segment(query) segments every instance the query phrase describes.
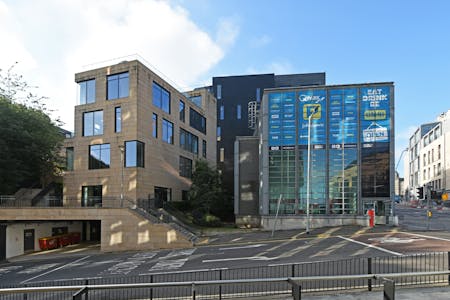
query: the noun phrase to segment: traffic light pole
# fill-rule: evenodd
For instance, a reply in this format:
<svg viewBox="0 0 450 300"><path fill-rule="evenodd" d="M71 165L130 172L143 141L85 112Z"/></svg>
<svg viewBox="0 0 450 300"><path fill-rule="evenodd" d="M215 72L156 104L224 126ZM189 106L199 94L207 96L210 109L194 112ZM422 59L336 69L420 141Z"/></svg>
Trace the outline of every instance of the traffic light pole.
<svg viewBox="0 0 450 300"><path fill-rule="evenodd" d="M425 192L427 199L427 231L430 230L430 221L432 214L430 205L431 191L429 186L427 184L426 189L426 194Z"/></svg>

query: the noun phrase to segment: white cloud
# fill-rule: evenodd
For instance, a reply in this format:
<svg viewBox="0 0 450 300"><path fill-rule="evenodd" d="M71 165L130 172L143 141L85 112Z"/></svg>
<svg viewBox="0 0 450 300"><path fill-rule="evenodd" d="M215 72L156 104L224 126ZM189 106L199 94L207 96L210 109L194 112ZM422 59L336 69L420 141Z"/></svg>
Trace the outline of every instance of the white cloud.
<svg viewBox="0 0 450 300"><path fill-rule="evenodd" d="M251 67L247 68L247 73L252 73L256 74L265 73L273 73L277 75L281 75L285 74L294 73L295 71L293 66L287 61L274 61L270 63L269 63L264 66L258 67Z"/></svg>
<svg viewBox="0 0 450 300"><path fill-rule="evenodd" d="M58 110L68 129L73 129L73 107L76 103L76 86L73 80L75 73L82 70L82 66L136 53L144 58L178 86L191 86L224 57L227 49L232 46L239 32L235 18L219 19L217 35L213 38L195 24L190 18L186 10L167 1L139 0L128 1L122 0L111 1L107 0L93 1L84 0L74 1L42 0L38 5L31 5L27 1L0 1L0 34L2 42L6 41L8 46L0 48L0 68L5 68L15 61L19 61L19 66L25 66L23 75L31 84L40 86L39 94L50 97L52 107Z"/></svg>
<svg viewBox="0 0 450 300"><path fill-rule="evenodd" d="M238 18L236 17L231 17L229 18L221 18L218 23L218 29L216 35L216 43L222 47L223 48L228 48L233 45L239 33Z"/></svg>
<svg viewBox="0 0 450 300"><path fill-rule="evenodd" d="M272 40L271 39L268 35L261 35L263 36L256 37L252 39L251 38L250 45L251 47L256 48L260 48L265 46L271 43Z"/></svg>

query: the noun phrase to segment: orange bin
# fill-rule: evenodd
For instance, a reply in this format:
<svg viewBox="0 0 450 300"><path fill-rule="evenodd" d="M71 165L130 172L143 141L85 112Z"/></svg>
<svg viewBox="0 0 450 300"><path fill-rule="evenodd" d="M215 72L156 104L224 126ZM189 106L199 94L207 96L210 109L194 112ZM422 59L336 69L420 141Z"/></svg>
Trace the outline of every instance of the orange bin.
<svg viewBox="0 0 450 300"><path fill-rule="evenodd" d="M81 233L79 232L72 232L70 233L69 233L71 241L71 244L76 244L80 243L81 237Z"/></svg>
<svg viewBox="0 0 450 300"><path fill-rule="evenodd" d="M39 245L41 250L46 250L58 248L58 239L55 237L42 237L44 238L39 238Z"/></svg>
<svg viewBox="0 0 450 300"><path fill-rule="evenodd" d="M61 247L63 247L71 244L71 238L69 234L63 234L65 235L61 235L57 236L58 244Z"/></svg>

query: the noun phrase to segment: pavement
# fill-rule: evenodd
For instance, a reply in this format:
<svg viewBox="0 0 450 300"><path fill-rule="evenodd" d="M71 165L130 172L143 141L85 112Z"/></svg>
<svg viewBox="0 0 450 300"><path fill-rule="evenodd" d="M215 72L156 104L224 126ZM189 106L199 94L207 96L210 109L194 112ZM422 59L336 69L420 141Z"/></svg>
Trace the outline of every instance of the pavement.
<svg viewBox="0 0 450 300"><path fill-rule="evenodd" d="M341 226L343 227L324 228L312 229L308 235L305 231L293 230L275 231L273 236L271 231L263 231L255 229L240 229L223 231L217 230L204 233L202 245L215 245L244 244L264 241L265 242L295 239L324 238L331 236L349 236L361 234L374 234L400 231L401 227L383 226L376 226L372 228L356 226ZM99 243L83 243L76 245L72 245L62 248L25 254L8 260L10 262L16 262L37 260L41 260L47 257L73 257L77 256L101 254ZM450 286L433 286L431 287L426 287L404 288L396 287L395 299L400 300L404 299L417 300L431 299L436 300L450 299ZM330 299L347 300L365 299L363 300L383 299L383 290L376 290L371 292L339 291L328 294L314 294L304 293L301 299L305 299L316 300L321 299L326 300ZM281 296L283 297L271 296L273 297L263 297L253 298L258 300L292 299L292 297Z"/></svg>

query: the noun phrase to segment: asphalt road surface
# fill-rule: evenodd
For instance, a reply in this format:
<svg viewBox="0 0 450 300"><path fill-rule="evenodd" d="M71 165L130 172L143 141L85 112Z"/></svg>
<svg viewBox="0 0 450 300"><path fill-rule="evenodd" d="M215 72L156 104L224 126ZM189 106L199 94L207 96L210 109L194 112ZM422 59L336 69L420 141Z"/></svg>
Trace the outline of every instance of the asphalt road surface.
<svg viewBox="0 0 450 300"><path fill-rule="evenodd" d="M399 222L402 227L408 230L433 230L450 231L450 210L445 207L441 209L434 205L431 210L432 215L429 219L427 216L427 207L420 207L414 208L407 205L397 205L397 213L399 216Z"/></svg>
<svg viewBox="0 0 450 300"><path fill-rule="evenodd" d="M361 229L344 233L334 228L324 229L320 232L310 237L294 231L286 232L281 239L270 239L268 233L230 234L217 239L220 244L184 249L135 252L109 253L85 252L81 249L69 255L56 256L49 253L43 258L38 258L27 256L21 257L6 263L0 263L0 281L2 286L25 283L30 284L44 281L67 280L86 278L106 279L113 277L145 276L150 274L169 273L178 274L194 270L244 268L316 261L330 261L360 257L397 256L408 254L427 252L450 251L450 235L446 232L406 232L399 228L386 227L375 230Z"/></svg>

